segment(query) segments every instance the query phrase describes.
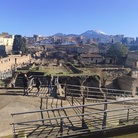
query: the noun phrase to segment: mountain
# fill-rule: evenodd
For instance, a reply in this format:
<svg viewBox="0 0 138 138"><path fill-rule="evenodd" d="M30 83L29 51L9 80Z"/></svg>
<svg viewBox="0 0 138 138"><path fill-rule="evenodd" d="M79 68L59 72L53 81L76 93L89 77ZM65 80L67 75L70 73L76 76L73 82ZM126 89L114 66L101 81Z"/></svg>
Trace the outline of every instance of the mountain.
<svg viewBox="0 0 138 138"><path fill-rule="evenodd" d="M80 35L74 34L68 34L65 36L78 36Z"/></svg>
<svg viewBox="0 0 138 138"><path fill-rule="evenodd" d="M86 37L87 38L93 38L102 37L106 37L107 35L103 32L99 30L89 30L79 35Z"/></svg>
<svg viewBox="0 0 138 138"><path fill-rule="evenodd" d="M107 34L99 30L95 30L96 33L105 35Z"/></svg>
<svg viewBox="0 0 138 138"><path fill-rule="evenodd" d="M52 36L66 36L66 34L61 33L57 33Z"/></svg>
<svg viewBox="0 0 138 138"><path fill-rule="evenodd" d="M57 33L52 36L80 36L76 34L66 34L68 35L61 33Z"/></svg>
<svg viewBox="0 0 138 138"><path fill-rule="evenodd" d="M105 38L109 37L107 34L102 31L98 30L89 30L83 33L78 35L79 34L69 34L57 33L54 35L52 36L83 36L87 39L92 38Z"/></svg>

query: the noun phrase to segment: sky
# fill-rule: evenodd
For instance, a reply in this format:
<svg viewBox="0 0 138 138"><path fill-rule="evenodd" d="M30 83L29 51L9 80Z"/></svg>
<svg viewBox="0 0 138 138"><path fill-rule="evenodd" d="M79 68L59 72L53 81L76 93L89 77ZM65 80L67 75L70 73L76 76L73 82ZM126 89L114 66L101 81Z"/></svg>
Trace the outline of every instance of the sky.
<svg viewBox="0 0 138 138"><path fill-rule="evenodd" d="M138 37L138 0L0 0L0 32L7 32L10 34L20 34L24 36L33 36L33 34L38 34L42 36L46 36L53 35L57 33L72 34L80 34L88 30L100 30L104 32L109 35L123 34L127 37Z"/></svg>

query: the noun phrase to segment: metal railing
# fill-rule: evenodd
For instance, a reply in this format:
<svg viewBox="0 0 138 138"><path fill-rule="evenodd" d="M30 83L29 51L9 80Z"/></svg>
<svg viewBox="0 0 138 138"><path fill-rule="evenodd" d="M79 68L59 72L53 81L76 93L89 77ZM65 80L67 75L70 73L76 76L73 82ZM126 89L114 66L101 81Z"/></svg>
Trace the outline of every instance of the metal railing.
<svg viewBox="0 0 138 138"><path fill-rule="evenodd" d="M136 96L132 96L133 94L133 92L132 91L124 90L112 89L102 88L92 87L84 86L72 85L66 84L65 87L65 97L67 96L71 96L73 101L74 96L75 97L77 97L86 96L84 97L88 99L87 100L100 102L103 101L104 101L105 97L109 101L118 100L116 101L122 100L133 99L135 97L137 97L138 93L136 90L135 95ZM130 102L132 103L133 100ZM136 102L133 103L136 104ZM137 103L138 105L138 102Z"/></svg>
<svg viewBox="0 0 138 138"><path fill-rule="evenodd" d="M123 106L122 103L131 102L133 99L108 102L107 101L98 103L86 104L84 104L86 99L83 96L83 103L82 105L72 106L68 106L56 108L40 110L36 110L27 112L22 112L10 114L14 117L14 122L12 123L14 136L19 135L21 131L22 132L28 137L38 136L38 135L54 137L63 137L89 133L99 131L106 131L111 130L115 128L119 128L124 127L131 125L138 124L138 106L135 105ZM133 101L138 101L138 99L134 98ZM118 108L116 105L117 103L119 106ZM76 110L80 110L77 113ZM43 118L42 116L43 113Z"/></svg>
<svg viewBox="0 0 138 138"><path fill-rule="evenodd" d="M105 98L109 101L111 101L118 100L116 101L123 100L132 99L131 103L132 105L132 101L135 105L137 103L138 105L138 102L133 102L133 98L137 97L138 93L138 92L135 92L135 95L137 96L133 97L132 94L133 93L132 91L122 90L115 89L99 88L95 87L81 86L76 85L62 84L58 84L61 86L59 87L56 85L52 85L52 88L47 85L43 79L39 94L43 97L51 96L47 94L51 93L56 93L56 95L60 95L58 94L62 91L64 99L66 99L67 96L71 98L69 99L72 99L72 103L74 103L74 100L76 96L78 102L80 98L81 100L83 96L89 101L96 102L103 102ZM16 94L16 88L19 90L22 90L22 94L23 92L23 87L18 87L13 88L9 87L6 87L6 91L9 91L10 89L15 92L13 93ZM34 85L30 91L29 89L29 95L35 95L37 91L34 83ZM11 91L10 92L11 94Z"/></svg>

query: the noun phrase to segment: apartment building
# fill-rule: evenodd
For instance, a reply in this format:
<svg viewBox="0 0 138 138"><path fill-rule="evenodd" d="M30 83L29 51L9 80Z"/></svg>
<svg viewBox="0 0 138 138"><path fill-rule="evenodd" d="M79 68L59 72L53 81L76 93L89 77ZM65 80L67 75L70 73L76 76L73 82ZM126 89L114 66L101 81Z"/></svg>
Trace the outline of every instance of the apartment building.
<svg viewBox="0 0 138 138"><path fill-rule="evenodd" d="M2 34L0 34L0 50L4 48L2 47L5 46L5 50L7 54L11 52L14 40L14 35L9 35L8 33L2 32Z"/></svg>

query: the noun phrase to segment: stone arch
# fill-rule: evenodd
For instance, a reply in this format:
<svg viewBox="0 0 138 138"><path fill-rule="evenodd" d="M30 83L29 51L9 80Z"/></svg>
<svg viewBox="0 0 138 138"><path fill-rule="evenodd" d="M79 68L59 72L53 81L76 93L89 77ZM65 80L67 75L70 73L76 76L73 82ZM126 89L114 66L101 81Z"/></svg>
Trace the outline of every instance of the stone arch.
<svg viewBox="0 0 138 138"><path fill-rule="evenodd" d="M84 86L93 87L99 87L99 81L100 77L96 75L97 76L88 76L85 81L84 81L82 85Z"/></svg>
<svg viewBox="0 0 138 138"><path fill-rule="evenodd" d="M62 89L66 84L67 80L71 77L65 76L60 76L59 79L59 84L61 84Z"/></svg>
<svg viewBox="0 0 138 138"><path fill-rule="evenodd" d="M68 91L68 94L71 93L72 95L74 95L74 96L79 96L82 93L80 92L81 81L80 80L81 79L80 77L71 77L66 81L66 84L67 84L67 91ZM74 85L74 86L69 86L69 85ZM71 90L69 90L70 88ZM76 86L75 86L76 85Z"/></svg>
<svg viewBox="0 0 138 138"><path fill-rule="evenodd" d="M86 97L97 98L101 95L100 92L99 86L100 82L99 84L100 79L101 78L97 75L93 76L90 76L87 78L86 79L83 83L82 86L83 84L83 93Z"/></svg>

